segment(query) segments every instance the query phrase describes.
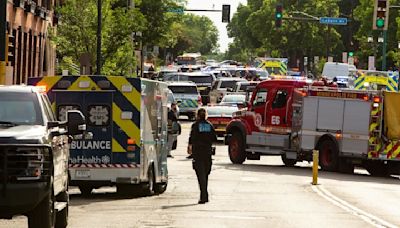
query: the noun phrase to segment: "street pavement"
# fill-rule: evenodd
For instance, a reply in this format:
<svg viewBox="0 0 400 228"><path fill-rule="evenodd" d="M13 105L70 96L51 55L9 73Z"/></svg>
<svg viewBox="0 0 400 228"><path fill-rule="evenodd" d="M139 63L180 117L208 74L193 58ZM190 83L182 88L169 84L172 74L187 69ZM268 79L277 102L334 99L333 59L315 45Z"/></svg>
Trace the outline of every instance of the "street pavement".
<svg viewBox="0 0 400 228"><path fill-rule="evenodd" d="M279 157L264 157L259 161L247 161L242 165L235 165L231 163L227 154L227 147L221 142L217 144L216 154L213 158L213 166L209 181L210 202L203 205L197 204L199 193L197 181L190 160L186 158L186 149L191 122L183 121L182 134L178 140L178 149L172 152L174 158L168 158L169 176L169 183L167 191L163 194L157 196L133 198L128 199L118 196L114 187L107 187L95 190L91 197L85 198L81 197L79 190L75 188L70 189L71 197L69 227L94 227L98 228L119 227L200 227L215 227L219 228L230 227L337 227L400 227L400 181L398 177L382 178L370 177L364 169L357 169L355 174L351 175L325 172L320 172L319 179L319 185L311 185L312 176L311 163L301 163L292 168L284 167ZM27 227L26 217L20 216L10 220L0 220L0 228L19 227Z"/></svg>

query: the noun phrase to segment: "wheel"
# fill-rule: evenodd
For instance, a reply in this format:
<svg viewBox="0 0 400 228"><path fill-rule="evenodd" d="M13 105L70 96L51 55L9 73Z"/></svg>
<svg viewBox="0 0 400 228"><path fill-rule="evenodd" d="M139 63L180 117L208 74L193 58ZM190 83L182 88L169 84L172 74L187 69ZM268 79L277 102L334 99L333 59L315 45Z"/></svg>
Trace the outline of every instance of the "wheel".
<svg viewBox="0 0 400 228"><path fill-rule="evenodd" d="M245 161L246 157L244 145L243 138L240 132L236 131L235 131L229 141L228 149L231 162L235 164L241 164Z"/></svg>
<svg viewBox="0 0 400 228"><path fill-rule="evenodd" d="M390 175L389 170L385 164L379 162L375 162L371 161L372 162L368 162L365 166L366 170L370 173L371 176L381 177L385 177Z"/></svg>
<svg viewBox="0 0 400 228"><path fill-rule="evenodd" d="M155 189L154 189L156 194L161 194L165 192L167 188L168 183L159 183L155 185Z"/></svg>
<svg viewBox="0 0 400 228"><path fill-rule="evenodd" d="M51 193L47 194L47 195L33 210L28 216L28 224L29 228L50 228L54 227L55 218L54 197L52 193L52 187L51 189Z"/></svg>
<svg viewBox="0 0 400 228"><path fill-rule="evenodd" d="M150 166L148 172L148 177L149 183L148 181L147 187L145 191L146 195L150 196L154 194L155 192L155 179L154 170L152 166Z"/></svg>
<svg viewBox="0 0 400 228"><path fill-rule="evenodd" d="M93 187L91 186L86 185L82 185L78 187L80 188L79 189L82 195L83 196L85 197L90 196L93 189Z"/></svg>
<svg viewBox="0 0 400 228"><path fill-rule="evenodd" d="M290 159L286 158L286 155L284 154L282 155L281 156L282 161L286 167L293 167L297 162L298 161L294 159Z"/></svg>
<svg viewBox="0 0 400 228"><path fill-rule="evenodd" d="M332 140L327 139L322 141L318 149L319 149L319 164L324 171L337 171L338 163L338 149L337 144L332 141Z"/></svg>
<svg viewBox="0 0 400 228"><path fill-rule="evenodd" d="M58 202L66 202L67 205L66 206L62 211L58 211L56 214L56 222L55 227L58 228L63 228L67 227L68 223L68 216L69 198L68 191L63 191L65 192L60 193L56 198Z"/></svg>

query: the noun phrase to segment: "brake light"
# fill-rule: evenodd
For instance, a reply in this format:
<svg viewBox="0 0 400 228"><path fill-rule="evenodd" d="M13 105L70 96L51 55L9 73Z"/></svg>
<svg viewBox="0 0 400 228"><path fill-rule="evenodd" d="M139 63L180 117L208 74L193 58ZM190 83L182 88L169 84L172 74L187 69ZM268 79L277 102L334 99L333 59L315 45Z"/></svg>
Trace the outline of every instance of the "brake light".
<svg viewBox="0 0 400 228"><path fill-rule="evenodd" d="M366 96L363 96L363 100L366 101L370 100L369 99L368 95L364 95Z"/></svg>
<svg viewBox="0 0 400 228"><path fill-rule="evenodd" d="M127 140L127 144L130 145L135 144L135 140L130 138L130 139Z"/></svg>

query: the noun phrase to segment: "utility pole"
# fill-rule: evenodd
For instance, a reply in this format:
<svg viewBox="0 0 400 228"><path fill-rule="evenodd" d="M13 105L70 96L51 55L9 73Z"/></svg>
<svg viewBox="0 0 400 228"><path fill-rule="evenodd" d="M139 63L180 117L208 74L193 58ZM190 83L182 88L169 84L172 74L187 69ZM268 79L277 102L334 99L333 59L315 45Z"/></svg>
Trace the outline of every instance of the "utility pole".
<svg viewBox="0 0 400 228"><path fill-rule="evenodd" d="M97 36L97 70L96 74L99 75L101 75L101 68L102 64L101 49L102 41L101 37L102 29L102 2L101 0L97 0L98 17Z"/></svg>
<svg viewBox="0 0 400 228"><path fill-rule="evenodd" d="M7 48L6 47L6 38L7 40L6 33L6 28L7 24L6 19L6 14L7 0L0 0L0 84L5 84L6 70L6 55L8 55L8 53L6 53Z"/></svg>

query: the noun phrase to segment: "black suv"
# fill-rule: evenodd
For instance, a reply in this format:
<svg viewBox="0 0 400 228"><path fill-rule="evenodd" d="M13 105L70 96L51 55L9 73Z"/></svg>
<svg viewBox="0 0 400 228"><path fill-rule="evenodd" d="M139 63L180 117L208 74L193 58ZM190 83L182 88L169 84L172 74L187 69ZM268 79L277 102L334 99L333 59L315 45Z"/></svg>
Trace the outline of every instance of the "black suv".
<svg viewBox="0 0 400 228"><path fill-rule="evenodd" d="M29 227L67 227L69 195L68 194L68 181L69 135L78 135L83 133L86 127L84 117L79 111L68 111L66 122L58 122L53 114L50 103L45 93L38 88L29 86L0 86L0 218L10 219L15 215L27 215Z"/></svg>

